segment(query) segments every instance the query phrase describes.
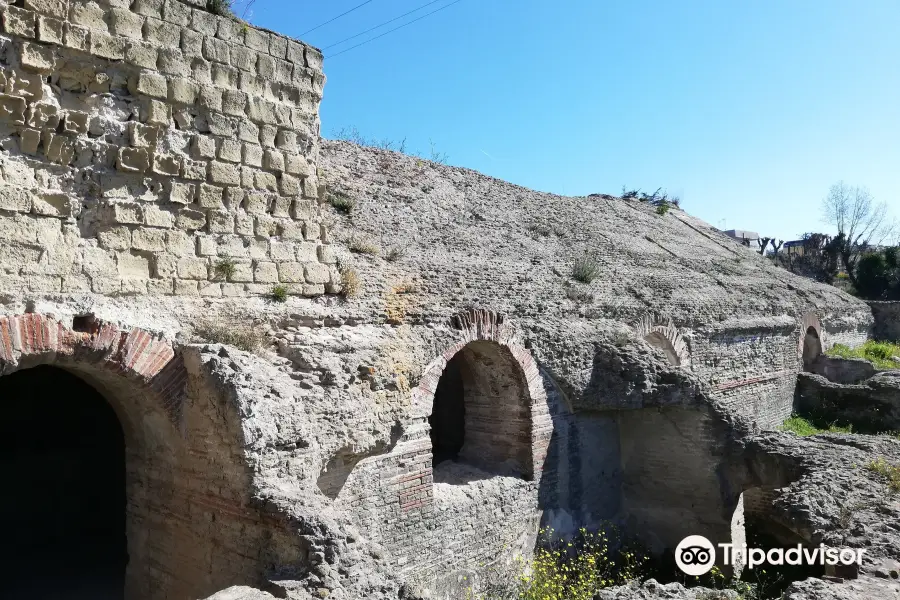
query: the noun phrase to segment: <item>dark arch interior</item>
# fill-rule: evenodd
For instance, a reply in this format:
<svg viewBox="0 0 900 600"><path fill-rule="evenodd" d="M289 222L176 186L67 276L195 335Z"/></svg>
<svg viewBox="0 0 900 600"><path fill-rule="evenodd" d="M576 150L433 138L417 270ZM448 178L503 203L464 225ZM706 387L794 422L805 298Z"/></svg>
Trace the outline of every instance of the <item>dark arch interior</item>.
<svg viewBox="0 0 900 600"><path fill-rule="evenodd" d="M0 377L0 400L4 409L0 426L0 471L5 479L0 500L3 539L0 548L0 579L5 597L56 600L122 600L124 596L124 575L127 558L125 531L125 449L122 429L117 417L103 397L83 380L61 369L43 366Z"/></svg>
<svg viewBox="0 0 900 600"><path fill-rule="evenodd" d="M821 342L818 333L814 327L810 326L805 333L803 349L803 362L804 368L808 368L819 357L822 352Z"/></svg>
<svg viewBox="0 0 900 600"><path fill-rule="evenodd" d="M464 443L465 431L465 416L464 385L462 376L463 360L462 354L458 353L448 363L439 381L434 399L433 411L429 418L430 432L433 451L433 466L445 461L457 459Z"/></svg>

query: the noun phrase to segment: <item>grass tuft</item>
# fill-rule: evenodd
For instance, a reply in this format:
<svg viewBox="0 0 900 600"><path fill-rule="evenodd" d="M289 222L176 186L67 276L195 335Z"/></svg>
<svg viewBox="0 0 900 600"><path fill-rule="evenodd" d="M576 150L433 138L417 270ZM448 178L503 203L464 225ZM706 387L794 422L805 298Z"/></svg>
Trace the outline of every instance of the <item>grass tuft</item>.
<svg viewBox="0 0 900 600"><path fill-rule="evenodd" d="M870 361L879 369L900 369L900 361L894 359L895 357L900 358L900 345L886 342L878 342L873 340L869 340L864 344L854 349L842 344L836 344L826 352L827 355L846 359L859 358Z"/></svg>
<svg viewBox="0 0 900 600"><path fill-rule="evenodd" d="M886 479L891 492L896 493L900 492L900 464L890 464L884 458L880 458L871 462L867 466L868 470L883 476Z"/></svg>
<svg viewBox="0 0 900 600"><path fill-rule="evenodd" d="M587 254L575 261L572 272L572 278L579 282L587 284L590 283L598 277L600 273L600 267L599 263L595 257Z"/></svg>
<svg viewBox="0 0 900 600"><path fill-rule="evenodd" d="M223 258L216 263L215 268L215 274L218 279L229 281L235 274L236 270L236 264L234 260L230 258Z"/></svg>
<svg viewBox="0 0 900 600"><path fill-rule="evenodd" d="M351 214L356 205L355 200L349 196L341 192L331 192L328 197L328 201L335 210L343 214Z"/></svg>
<svg viewBox="0 0 900 600"><path fill-rule="evenodd" d="M348 245L351 252L376 256L380 253L380 247L372 241L363 237L352 237Z"/></svg>
<svg viewBox="0 0 900 600"><path fill-rule="evenodd" d="M341 294L345 297L354 297L360 294L362 287L360 278L356 270L350 267L340 265L339 270L341 278L341 283L342 289Z"/></svg>
<svg viewBox="0 0 900 600"><path fill-rule="evenodd" d="M228 323L220 321L207 320L200 322L194 330L195 337L206 342L233 346L241 350L252 353L256 353L262 349L265 343L265 338L262 332L251 325L240 323Z"/></svg>
<svg viewBox="0 0 900 600"><path fill-rule="evenodd" d="M580 289L576 287L568 287L566 290L566 296L568 299L580 304L582 303L589 304L593 302L595 296L589 291Z"/></svg>
<svg viewBox="0 0 900 600"><path fill-rule="evenodd" d="M391 247L388 251L385 256L385 260L389 262L396 262L402 258L406 253L406 248L398 247Z"/></svg>
<svg viewBox="0 0 900 600"><path fill-rule="evenodd" d="M526 227L532 238L537 239L543 237L549 237L553 232L552 228L546 224L542 223L538 223L536 224L530 224Z"/></svg>
<svg viewBox="0 0 900 600"><path fill-rule="evenodd" d="M275 302L282 303L286 302L288 298L288 292L286 287L282 285L277 285L272 288L269 296L271 300Z"/></svg>
<svg viewBox="0 0 900 600"><path fill-rule="evenodd" d="M795 414L786 420L780 428L781 431L790 432L800 436L808 436L823 433L853 433L851 424L845 427L837 425L833 423L826 429L822 429L814 425L806 419Z"/></svg>

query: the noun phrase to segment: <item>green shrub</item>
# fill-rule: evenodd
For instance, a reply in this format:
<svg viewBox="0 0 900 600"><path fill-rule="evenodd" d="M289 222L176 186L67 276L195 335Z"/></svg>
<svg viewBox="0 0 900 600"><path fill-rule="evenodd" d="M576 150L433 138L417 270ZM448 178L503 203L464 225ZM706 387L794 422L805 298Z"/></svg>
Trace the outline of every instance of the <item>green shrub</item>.
<svg viewBox="0 0 900 600"><path fill-rule="evenodd" d="M587 254L575 261L572 272L572 278L582 283L590 283L600 275L600 265L597 259L593 256Z"/></svg>
<svg viewBox="0 0 900 600"><path fill-rule="evenodd" d="M351 197L341 192L332 192L328 198L329 202L334 209L339 212L345 214L349 214L354 210L356 203Z"/></svg>
<svg viewBox="0 0 900 600"><path fill-rule="evenodd" d="M216 263L215 268L215 274L217 278L225 280L230 280L234 275L236 271L236 264L234 260L230 258L223 258Z"/></svg>
<svg viewBox="0 0 900 600"><path fill-rule="evenodd" d="M848 359L853 358L859 358L867 360L871 362L879 369L900 369L900 362L893 360L893 357L900 357L900 345L884 342L877 342L869 339L865 344L856 348L851 348L842 344L836 344L826 352L826 355Z"/></svg>
<svg viewBox="0 0 900 600"><path fill-rule="evenodd" d="M272 288L270 295L270 299L276 302L283 303L287 301L288 297L288 291L286 287L282 285L277 285Z"/></svg>
<svg viewBox="0 0 900 600"><path fill-rule="evenodd" d="M518 556L514 566L517 570L502 581L490 584L484 594L476 594L469 590L465 597L470 600L494 600L505 599L528 600L593 600L600 590L640 579L649 557L642 549L624 539L618 527L609 526L603 531L592 533L583 528L570 540L557 536L552 529L542 529L539 533L538 545L531 560L526 561Z"/></svg>

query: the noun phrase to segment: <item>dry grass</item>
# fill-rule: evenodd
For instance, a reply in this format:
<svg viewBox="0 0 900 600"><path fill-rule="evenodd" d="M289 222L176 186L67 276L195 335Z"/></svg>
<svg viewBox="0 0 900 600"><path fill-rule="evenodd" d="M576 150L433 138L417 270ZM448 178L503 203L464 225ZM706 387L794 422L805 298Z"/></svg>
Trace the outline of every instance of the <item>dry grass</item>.
<svg viewBox="0 0 900 600"><path fill-rule="evenodd" d="M351 252L376 256L380 254L381 248L373 241L364 237L359 236L351 238L348 245Z"/></svg>
<svg viewBox="0 0 900 600"><path fill-rule="evenodd" d="M573 286L566 289L566 297L574 302L588 304L593 302L595 296L590 291L577 288Z"/></svg>
<svg viewBox="0 0 900 600"><path fill-rule="evenodd" d="M362 290L362 284L359 276L356 270L347 266L340 266L339 269L341 277L341 283L342 289L341 294L345 297L354 297L359 295Z"/></svg>
<svg viewBox="0 0 900 600"><path fill-rule="evenodd" d="M395 262L399 260L404 256L406 252L406 248L398 247L391 247L385 255L384 259L390 262Z"/></svg>
<svg viewBox="0 0 900 600"><path fill-rule="evenodd" d="M871 462L867 467L871 471L880 475L885 478L892 493L896 493L900 492L900 464L890 464L884 458L880 458Z"/></svg>
<svg viewBox="0 0 900 600"><path fill-rule="evenodd" d="M250 353L257 353L264 347L266 339L260 328L252 324L228 322L219 320L206 320L199 323L194 330L194 336L204 342L228 345Z"/></svg>

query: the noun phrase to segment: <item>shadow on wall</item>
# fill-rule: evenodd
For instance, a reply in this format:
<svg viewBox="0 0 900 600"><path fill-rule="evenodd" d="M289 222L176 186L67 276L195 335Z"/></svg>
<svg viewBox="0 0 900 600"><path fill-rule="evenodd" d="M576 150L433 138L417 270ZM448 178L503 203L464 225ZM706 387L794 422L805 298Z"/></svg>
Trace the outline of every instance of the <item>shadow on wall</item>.
<svg viewBox="0 0 900 600"><path fill-rule="evenodd" d="M378 443L361 452L350 446L344 446L334 453L322 468L317 479L317 486L329 499L334 500L338 497L344 485L356 466L364 459L391 451L402 435L402 423L396 422L391 430L391 435L389 443Z"/></svg>
<svg viewBox="0 0 900 600"><path fill-rule="evenodd" d="M664 356L639 344L621 347L609 344L597 344L592 376L583 393L570 397L574 412L554 415L554 430L541 487L542 524L562 532L571 531L580 526L595 527L608 520L621 522L655 554L670 552L687 535L703 535L719 543L732 541L732 518L742 490L732 475L733 429L711 406L711 402L688 372L676 367L668 353Z"/></svg>

